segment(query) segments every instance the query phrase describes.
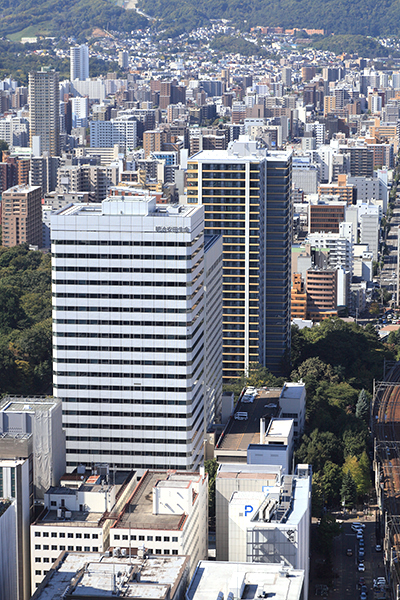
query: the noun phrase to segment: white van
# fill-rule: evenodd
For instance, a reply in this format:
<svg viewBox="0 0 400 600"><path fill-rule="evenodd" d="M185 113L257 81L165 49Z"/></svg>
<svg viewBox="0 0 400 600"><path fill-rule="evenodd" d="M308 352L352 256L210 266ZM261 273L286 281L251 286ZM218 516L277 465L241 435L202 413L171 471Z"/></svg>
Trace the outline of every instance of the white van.
<svg viewBox="0 0 400 600"><path fill-rule="evenodd" d="M239 412L241 411L234 413L234 418L237 420L247 420L248 418L248 413L246 412Z"/></svg>

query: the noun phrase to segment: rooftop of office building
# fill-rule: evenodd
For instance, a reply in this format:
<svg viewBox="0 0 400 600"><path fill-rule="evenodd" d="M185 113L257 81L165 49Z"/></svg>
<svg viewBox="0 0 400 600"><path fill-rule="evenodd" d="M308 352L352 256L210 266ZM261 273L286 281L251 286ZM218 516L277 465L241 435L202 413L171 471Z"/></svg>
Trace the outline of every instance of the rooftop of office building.
<svg viewBox="0 0 400 600"><path fill-rule="evenodd" d="M247 162L258 161L266 158L269 160L288 160L291 155L291 151L271 151L265 148L261 148L256 141L252 140L246 135L240 135L238 140L231 142L226 150L202 150L190 157L189 161L190 163L198 161L204 162L208 161L213 164L217 164L220 162Z"/></svg>
<svg viewBox="0 0 400 600"><path fill-rule="evenodd" d="M34 594L31 600L60 600L64 598L70 599L87 597L92 599L119 596L127 599L138 598L145 598L149 600L162 600L166 598L173 598L177 587L187 572L188 558L184 556L158 557L124 557L108 556L97 553L80 553L64 552L60 556Z"/></svg>
<svg viewBox="0 0 400 600"><path fill-rule="evenodd" d="M156 486L162 487L187 488L191 481L197 480L202 476L198 473L162 471L148 471L143 477L137 486L133 494L120 517L116 522L114 528L149 529L180 530L185 522L187 516L183 509L181 514L155 514L153 504L153 488Z"/></svg>
<svg viewBox="0 0 400 600"><path fill-rule="evenodd" d="M281 477L282 467L279 465L263 465L235 463L224 463L219 465L217 476L218 478L229 479L269 479L278 481Z"/></svg>
<svg viewBox="0 0 400 600"><path fill-rule="evenodd" d="M145 194L131 195L114 195L107 198L101 203L87 203L71 204L58 210L54 214L58 216L84 216L95 215L120 216L145 216L169 218L184 217L192 216L201 207L181 204L166 204L160 205L156 203L156 198L149 193ZM178 231L174 233L182 233Z"/></svg>
<svg viewBox="0 0 400 600"><path fill-rule="evenodd" d="M39 517L34 524L42 526L44 525L59 526L66 527L64 526L77 527L97 527L101 526L100 522L104 514L101 512L77 511L64 511L62 517L59 516L59 510L49 510L43 513L43 516Z"/></svg>
<svg viewBox="0 0 400 600"><path fill-rule="evenodd" d="M46 412L61 401L51 397L26 397L22 398L17 396L5 396L0 402L0 411L11 412Z"/></svg>
<svg viewBox="0 0 400 600"><path fill-rule="evenodd" d="M258 444L260 440L260 418L266 418L266 427L272 418L279 416L280 409L279 400L282 388L254 390L250 388L241 397L236 407L235 412L230 419L217 444L216 449L223 450L240 450L247 451L249 444ZM235 415L244 413L248 416L241 418L235 418Z"/></svg>
<svg viewBox="0 0 400 600"><path fill-rule="evenodd" d="M284 568L278 564L270 564L200 561L189 586L186 596L188 600L216 600L221 597L228 598L230 593L235 600L252 600L258 598L274 598L274 600L299 600L303 595L304 571L300 570Z"/></svg>
<svg viewBox="0 0 400 600"><path fill-rule="evenodd" d="M6 195L18 194L22 193L25 194L33 191L40 190L41 190L40 186L33 186L26 184L19 184L9 188L3 192L3 196Z"/></svg>

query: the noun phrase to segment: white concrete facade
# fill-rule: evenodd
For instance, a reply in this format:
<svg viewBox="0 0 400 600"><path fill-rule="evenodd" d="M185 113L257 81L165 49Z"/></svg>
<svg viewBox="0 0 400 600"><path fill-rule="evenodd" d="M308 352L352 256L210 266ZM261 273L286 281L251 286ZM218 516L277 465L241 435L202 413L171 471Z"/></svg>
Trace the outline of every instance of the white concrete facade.
<svg viewBox="0 0 400 600"><path fill-rule="evenodd" d="M308 595L311 505L311 473L308 465L297 465L296 475L284 475L276 487L265 488L257 492L234 492L229 503L229 561L236 562L284 563L287 567L304 570L305 576L305 599Z"/></svg>
<svg viewBox="0 0 400 600"><path fill-rule="evenodd" d="M216 550L217 560L228 560L229 556L229 502L233 493L237 491L254 492L258 492L275 485L281 480L282 468L281 466L236 464L220 464L216 479Z"/></svg>
<svg viewBox="0 0 400 600"><path fill-rule="evenodd" d="M294 438L297 439L302 435L305 425L306 409L306 393L305 384L293 382L285 382L279 398L279 403L281 407L281 418L290 418L294 420Z"/></svg>
<svg viewBox="0 0 400 600"><path fill-rule="evenodd" d="M80 463L106 462L120 469L145 468L171 468L192 470L201 463L203 456L204 408L204 220L202 207L180 206L156 206L155 198L144 195L135 197L114 196L97 205L79 205L59 211L52 218L53 286L53 333L54 395L62 399L67 440L67 470Z"/></svg>
<svg viewBox="0 0 400 600"><path fill-rule="evenodd" d="M135 493L126 506L120 518L110 530L110 548L120 547L135 555L141 547L150 555L185 555L190 557L190 576L193 573L198 561L207 558L208 540L208 477L203 474L178 472L167 474L163 474L150 471L144 475ZM149 506L148 492L151 488L151 506Z"/></svg>
<svg viewBox="0 0 400 600"><path fill-rule="evenodd" d="M70 48L70 80L73 81L77 79L83 81L89 78L89 47L85 44L81 44L83 45L75 46Z"/></svg>
<svg viewBox="0 0 400 600"><path fill-rule="evenodd" d="M30 527L31 573L32 593L37 589L51 567L59 557L61 552L89 552L93 553L106 551L109 546L109 534L110 526L115 522L105 518L114 510L120 510L125 505L127 497L131 496L136 484L136 477L127 479L123 486L107 484L101 476L94 475L88 478L83 476L76 489L63 486L49 488L44 499L44 510Z"/></svg>
<svg viewBox="0 0 400 600"><path fill-rule="evenodd" d="M112 119L109 121L90 121L90 146L98 148L106 148L113 147L116 143L125 152L131 151L135 149L137 145L137 123L134 118L128 119L119 118L121 119Z"/></svg>
<svg viewBox="0 0 400 600"><path fill-rule="evenodd" d="M33 479L35 499L42 499L46 491L50 486L58 484L59 478L65 473L65 434L62 428L62 409L61 402L57 399L49 397L15 397L9 396L0 401L0 434L8 432L16 435L25 434L33 434Z"/></svg>
<svg viewBox="0 0 400 600"><path fill-rule="evenodd" d="M279 565L236 562L227 562L201 561L198 566L186 593L185 600L217 600L223 598L239 600L244 599L251 600L272 597L276 600L301 600L305 598L304 574L302 570L283 568Z"/></svg>
<svg viewBox="0 0 400 600"><path fill-rule="evenodd" d="M9 500L3 501L0 500L0 598L10 600L18 600L17 589L18 591L17 574L17 545L16 524L17 514L16 499L11 502Z"/></svg>
<svg viewBox="0 0 400 600"><path fill-rule="evenodd" d="M31 495L32 490L31 483L31 471L32 467L31 460L27 459L0 459L0 499L8 499L12 501L14 506L14 518L10 512L8 524L4 524L4 531L12 532L12 539L0 537L0 550L1 554L8 551L8 547L16 549L15 557L16 563L16 584L15 591L17 600L28 600L30 596L30 559L29 534Z"/></svg>

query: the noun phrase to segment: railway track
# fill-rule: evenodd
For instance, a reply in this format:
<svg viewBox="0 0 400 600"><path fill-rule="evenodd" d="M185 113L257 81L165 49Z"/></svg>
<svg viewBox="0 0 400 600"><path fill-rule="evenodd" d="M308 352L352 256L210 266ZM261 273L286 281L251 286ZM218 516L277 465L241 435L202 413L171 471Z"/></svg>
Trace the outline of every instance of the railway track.
<svg viewBox="0 0 400 600"><path fill-rule="evenodd" d="M400 364L396 364L392 369L384 382L379 382L375 390L372 417L372 426L375 442L374 468L375 470L377 495L379 499L382 513L385 519L385 562L391 585L392 597L396 599L398 586L400 582L400 564L397 559L400 555Z"/></svg>

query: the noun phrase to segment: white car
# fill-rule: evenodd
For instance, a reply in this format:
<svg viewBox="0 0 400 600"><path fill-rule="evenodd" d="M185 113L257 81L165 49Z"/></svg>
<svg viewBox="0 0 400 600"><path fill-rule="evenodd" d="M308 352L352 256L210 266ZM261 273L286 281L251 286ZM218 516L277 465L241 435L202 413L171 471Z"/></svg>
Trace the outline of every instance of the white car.
<svg viewBox="0 0 400 600"><path fill-rule="evenodd" d="M365 523L355 522L351 524L351 529L354 531L363 530L365 527Z"/></svg>
<svg viewBox="0 0 400 600"><path fill-rule="evenodd" d="M242 403L253 403L254 399L254 396L250 395L244 395L242 398Z"/></svg>
<svg viewBox="0 0 400 600"><path fill-rule="evenodd" d="M248 418L248 413L246 412L237 412L236 414L235 412L234 418L237 420L247 420Z"/></svg>
<svg viewBox="0 0 400 600"><path fill-rule="evenodd" d="M358 566L358 570L359 572L363 572L365 571L365 567L364 563L359 563Z"/></svg>

